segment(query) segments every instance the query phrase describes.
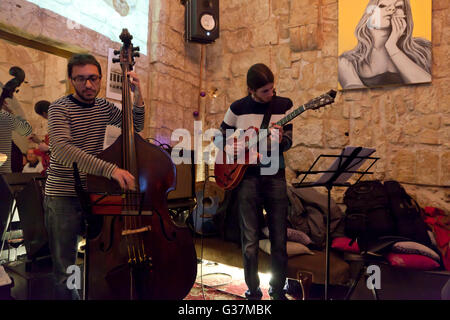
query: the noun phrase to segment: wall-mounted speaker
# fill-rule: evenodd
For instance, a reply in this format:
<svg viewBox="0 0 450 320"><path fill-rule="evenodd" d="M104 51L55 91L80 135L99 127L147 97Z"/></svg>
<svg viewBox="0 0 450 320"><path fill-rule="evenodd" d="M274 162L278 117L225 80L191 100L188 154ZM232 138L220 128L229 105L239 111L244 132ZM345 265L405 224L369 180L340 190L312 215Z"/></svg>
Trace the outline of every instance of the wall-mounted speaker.
<svg viewBox="0 0 450 320"><path fill-rule="evenodd" d="M185 39L188 41L204 43L210 43L216 40L219 36L219 0L184 0L185 8Z"/></svg>

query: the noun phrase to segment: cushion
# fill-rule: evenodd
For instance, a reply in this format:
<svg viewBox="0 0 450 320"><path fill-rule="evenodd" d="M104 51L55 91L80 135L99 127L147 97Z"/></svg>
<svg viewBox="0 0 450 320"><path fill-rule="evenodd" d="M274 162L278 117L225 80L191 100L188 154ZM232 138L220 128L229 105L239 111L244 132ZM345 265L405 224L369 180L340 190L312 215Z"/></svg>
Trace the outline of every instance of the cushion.
<svg viewBox="0 0 450 320"><path fill-rule="evenodd" d="M432 259L426 256L415 254L410 254L396 253L390 252L386 257L386 258L392 266L422 270L432 270L440 267L439 263Z"/></svg>
<svg viewBox="0 0 450 320"><path fill-rule="evenodd" d="M352 239L347 237L337 237L332 240L332 244L331 247L337 250L354 253L360 253L360 250L357 242L355 241L353 242L351 246L350 247L350 243Z"/></svg>
<svg viewBox="0 0 450 320"><path fill-rule="evenodd" d="M307 254L314 255L314 253L308 248L304 245L296 242L288 241L287 242L287 253L288 257L294 256L296 255ZM259 245L260 249L270 255L271 253L271 247L270 240L268 239L262 239L264 240L259 240Z"/></svg>
<svg viewBox="0 0 450 320"><path fill-rule="evenodd" d="M287 239L288 241L297 242L302 244L306 246L312 243L312 241L308 235L302 231L291 228L287 228ZM269 230L267 226L266 227L262 229L263 234L268 238L269 238Z"/></svg>
<svg viewBox="0 0 450 320"><path fill-rule="evenodd" d="M423 255L433 259L437 261L438 262L440 261L440 257L438 253L424 245L416 242L410 241L402 241L395 243L392 247L392 252L398 253L413 254Z"/></svg>
<svg viewBox="0 0 450 320"><path fill-rule="evenodd" d="M297 242L302 244L306 246L312 243L312 241L309 236L305 233L299 230L294 229L290 228L287 228L287 237L288 241Z"/></svg>

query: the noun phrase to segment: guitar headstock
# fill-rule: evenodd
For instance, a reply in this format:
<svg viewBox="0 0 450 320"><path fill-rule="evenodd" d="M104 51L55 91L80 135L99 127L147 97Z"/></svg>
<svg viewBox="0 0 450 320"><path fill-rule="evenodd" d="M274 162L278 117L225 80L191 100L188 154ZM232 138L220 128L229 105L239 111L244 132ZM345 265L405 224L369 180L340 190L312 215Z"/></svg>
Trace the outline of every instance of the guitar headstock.
<svg viewBox="0 0 450 320"><path fill-rule="evenodd" d="M304 105L305 110L311 109L312 110L316 110L322 107L333 103L335 99L337 93L335 90L331 90L326 93L319 96L311 100Z"/></svg>

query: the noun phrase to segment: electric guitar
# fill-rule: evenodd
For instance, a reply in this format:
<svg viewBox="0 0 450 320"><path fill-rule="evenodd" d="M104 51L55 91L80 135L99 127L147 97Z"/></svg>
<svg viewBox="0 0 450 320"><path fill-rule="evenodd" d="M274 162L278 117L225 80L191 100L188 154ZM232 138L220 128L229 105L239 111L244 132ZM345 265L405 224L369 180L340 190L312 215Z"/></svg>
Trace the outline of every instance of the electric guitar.
<svg viewBox="0 0 450 320"><path fill-rule="evenodd" d="M217 185L225 190L230 190L234 188L239 184L243 177L247 168L251 165L256 164L258 154L255 152L250 153L249 150L254 150L259 142L265 140L270 134L270 130L263 130L257 135L250 136L249 142L246 142L245 157L241 159L244 161L237 161L237 157L233 154L231 155L223 150L218 150L215 163L214 172ZM298 108L275 123L275 125L282 126L289 122L302 113L307 110L315 110L330 104L333 103L336 96L336 91L330 89L330 91L311 100ZM244 133L242 130L237 130L227 141L241 138ZM246 130L254 129L255 128L250 128Z"/></svg>

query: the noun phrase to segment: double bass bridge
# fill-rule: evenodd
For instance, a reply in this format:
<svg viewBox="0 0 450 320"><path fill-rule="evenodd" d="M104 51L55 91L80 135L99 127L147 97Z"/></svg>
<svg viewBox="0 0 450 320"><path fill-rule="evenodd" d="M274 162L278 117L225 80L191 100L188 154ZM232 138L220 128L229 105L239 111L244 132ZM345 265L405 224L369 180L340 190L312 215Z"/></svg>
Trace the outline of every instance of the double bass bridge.
<svg viewBox="0 0 450 320"><path fill-rule="evenodd" d="M122 230L122 231L121 235L124 236L134 235L143 233L151 231L151 226L149 225L143 227L134 229L128 229Z"/></svg>

